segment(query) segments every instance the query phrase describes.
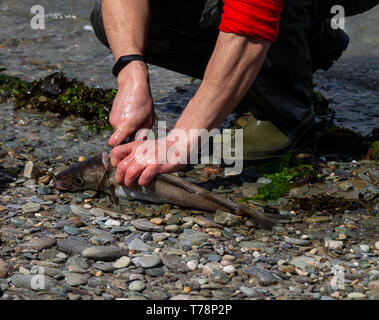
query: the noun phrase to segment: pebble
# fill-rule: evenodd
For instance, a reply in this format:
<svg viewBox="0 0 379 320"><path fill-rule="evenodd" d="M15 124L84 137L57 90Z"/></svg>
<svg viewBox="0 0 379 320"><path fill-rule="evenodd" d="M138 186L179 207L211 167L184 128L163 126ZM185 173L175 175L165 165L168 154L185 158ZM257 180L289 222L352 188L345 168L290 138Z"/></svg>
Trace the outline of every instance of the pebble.
<svg viewBox="0 0 379 320"><path fill-rule="evenodd" d="M121 247L113 246L99 246L95 247L90 247L86 249L82 252L82 256L89 259L93 260L108 261L114 261L120 257L128 255L129 251L130 250L119 248Z"/></svg>
<svg viewBox="0 0 379 320"><path fill-rule="evenodd" d="M223 271L228 274L230 274L236 271L236 269L233 265L230 265L223 267Z"/></svg>
<svg viewBox="0 0 379 320"><path fill-rule="evenodd" d="M86 260L78 256L72 256L67 261L67 265L75 267L79 269L85 270L89 268L89 266Z"/></svg>
<svg viewBox="0 0 379 320"><path fill-rule="evenodd" d="M186 263L186 264L189 270L193 270L192 271L196 269L198 264L199 263L195 260L191 260Z"/></svg>
<svg viewBox="0 0 379 320"><path fill-rule="evenodd" d="M89 220L91 216L89 211L88 210L76 205L70 205L70 209L73 215L74 215L83 220Z"/></svg>
<svg viewBox="0 0 379 320"><path fill-rule="evenodd" d="M54 244L55 246L56 240L53 238L32 238L32 239L26 242L19 245L20 248L27 249L31 249L39 251L41 251L44 249L52 247Z"/></svg>
<svg viewBox="0 0 379 320"><path fill-rule="evenodd" d="M343 191L345 192L351 189L353 189L353 184L348 181L343 181L345 182L341 182L339 185L339 188Z"/></svg>
<svg viewBox="0 0 379 320"><path fill-rule="evenodd" d="M102 243L105 244L112 243L114 240L115 242L115 237L110 233L104 230L99 229L95 228L92 228L88 230L88 232L89 234L98 238L101 239Z"/></svg>
<svg viewBox="0 0 379 320"><path fill-rule="evenodd" d="M163 264L168 268L175 272L184 272L188 270L186 264L183 263L181 257L177 255L171 254L163 254L161 257Z"/></svg>
<svg viewBox="0 0 379 320"><path fill-rule="evenodd" d="M85 274L69 272L65 277L65 281L66 281L68 285L75 287L81 285L85 285L88 281L90 277L90 275L89 274Z"/></svg>
<svg viewBox="0 0 379 320"><path fill-rule="evenodd" d="M200 245L205 242L208 241L209 237L209 235L200 231L192 229L185 229L183 233L179 235L179 240L184 241L191 241L192 245Z"/></svg>
<svg viewBox="0 0 379 320"><path fill-rule="evenodd" d="M198 224L203 227L208 228L224 229L223 228L223 226L218 223L215 222L208 218L201 216L196 216L194 220L194 222Z"/></svg>
<svg viewBox="0 0 379 320"><path fill-rule="evenodd" d="M132 260L134 264L138 267L147 268L153 268L161 264L162 263L162 259L157 255L153 254L154 255L149 255L138 257Z"/></svg>
<svg viewBox="0 0 379 320"><path fill-rule="evenodd" d="M79 229L75 227L66 225L67 226L63 226L65 227L63 228L65 232L71 235L76 235L80 233L80 229Z"/></svg>
<svg viewBox="0 0 379 320"><path fill-rule="evenodd" d="M379 280L375 280L377 281L373 281L369 282L368 286L371 291L377 294L379 293Z"/></svg>
<svg viewBox="0 0 379 320"><path fill-rule="evenodd" d="M40 275L27 275L16 273L10 279L13 284L17 287L28 289L36 291L48 291L53 287L57 286L57 281L54 279L44 274L42 278Z"/></svg>
<svg viewBox="0 0 379 320"><path fill-rule="evenodd" d="M119 269L127 267L130 264L131 260L129 257L125 256L124 256L120 258L113 263L113 267L116 269Z"/></svg>
<svg viewBox="0 0 379 320"><path fill-rule="evenodd" d="M163 228L154 224L149 221L145 219L137 219L132 221L132 224L136 229L144 231L157 232L162 232L163 230Z"/></svg>
<svg viewBox="0 0 379 320"><path fill-rule="evenodd" d="M364 244L360 244L362 245L359 245L361 251L365 253L367 253L371 250L370 249L369 245Z"/></svg>
<svg viewBox="0 0 379 320"><path fill-rule="evenodd" d="M143 282L139 280L134 280L136 281L133 281L129 284L128 289L131 291L139 292L143 291L146 287L144 283L145 282Z"/></svg>
<svg viewBox="0 0 379 320"><path fill-rule="evenodd" d="M169 225L165 227L165 230L166 232L175 233L179 232L180 228L178 225L176 225L172 224L174 225Z"/></svg>
<svg viewBox="0 0 379 320"><path fill-rule="evenodd" d="M98 261L92 265L92 269L93 268L100 270L104 272L113 272L115 269L113 265L111 263L107 262Z"/></svg>
<svg viewBox="0 0 379 320"><path fill-rule="evenodd" d="M21 207L23 212L26 213L36 213L40 211L42 207L41 208L41 204L32 202L28 202Z"/></svg>
<svg viewBox="0 0 379 320"><path fill-rule="evenodd" d="M143 251L150 251L151 249L151 247L147 245L140 239L136 238L137 239L133 239L128 245L128 247L130 250Z"/></svg>
<svg viewBox="0 0 379 320"><path fill-rule="evenodd" d="M314 217L310 217L305 219L304 221L307 223L322 223L330 221L330 218L326 216L316 216Z"/></svg>
<svg viewBox="0 0 379 320"><path fill-rule="evenodd" d="M252 288L244 286L241 286L240 289L242 292L243 293L248 297L257 297L259 296L257 292Z"/></svg>
<svg viewBox="0 0 379 320"><path fill-rule="evenodd" d="M379 242L378 240L375 244L376 249L379 250Z"/></svg>
<svg viewBox="0 0 379 320"><path fill-rule="evenodd" d="M366 298L366 295L362 293L356 292L352 292L350 293L349 293L347 297L351 299L361 299Z"/></svg>
<svg viewBox="0 0 379 320"><path fill-rule="evenodd" d="M254 276L258 279L258 283L263 286L270 286L277 283L279 281L274 277L272 272L262 268L251 266L250 266L248 267L243 268L243 272L250 274Z"/></svg>
<svg viewBox="0 0 379 320"><path fill-rule="evenodd" d="M343 245L343 241L335 240L326 240L325 242L325 246L326 248L335 250L342 249Z"/></svg>
<svg viewBox="0 0 379 320"><path fill-rule="evenodd" d="M4 260L0 259L0 279L6 279L9 271L10 271L10 267L9 266Z"/></svg>
<svg viewBox="0 0 379 320"><path fill-rule="evenodd" d="M253 240L251 241L242 241L239 243L239 247L244 248L253 248L262 249L268 247L268 244L262 241L259 241Z"/></svg>
<svg viewBox="0 0 379 320"><path fill-rule="evenodd" d="M214 219L214 221L220 224L225 225L229 227L240 225L242 222L243 221L236 216L228 212L223 211L221 210L217 210Z"/></svg>
<svg viewBox="0 0 379 320"><path fill-rule="evenodd" d="M311 242L310 240L300 239L295 238L285 237L285 242L293 245L301 246L305 246L311 244Z"/></svg>
<svg viewBox="0 0 379 320"><path fill-rule="evenodd" d="M86 242L82 240L72 239L62 239L57 241L57 245L59 249L68 253L73 254L80 254L86 249L90 247L90 245Z"/></svg>

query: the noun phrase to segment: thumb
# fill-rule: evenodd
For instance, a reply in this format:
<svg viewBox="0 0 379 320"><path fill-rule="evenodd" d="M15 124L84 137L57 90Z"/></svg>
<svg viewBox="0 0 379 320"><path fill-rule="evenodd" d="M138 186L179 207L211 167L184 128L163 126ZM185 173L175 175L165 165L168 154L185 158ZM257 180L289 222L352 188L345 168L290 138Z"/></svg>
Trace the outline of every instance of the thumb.
<svg viewBox="0 0 379 320"><path fill-rule="evenodd" d="M130 128L128 129L124 127L120 127L114 132L108 141L108 144L113 147L120 145L124 140L132 134L135 132Z"/></svg>

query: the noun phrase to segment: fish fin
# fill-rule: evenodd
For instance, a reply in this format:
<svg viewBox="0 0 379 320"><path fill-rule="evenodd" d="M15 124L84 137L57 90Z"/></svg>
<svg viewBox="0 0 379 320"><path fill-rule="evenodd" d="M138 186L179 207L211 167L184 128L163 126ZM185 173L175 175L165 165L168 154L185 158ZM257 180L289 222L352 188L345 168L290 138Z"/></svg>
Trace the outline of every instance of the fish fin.
<svg viewBox="0 0 379 320"><path fill-rule="evenodd" d="M109 159L110 161L110 154L106 153L108 152L103 152L102 155L102 162L104 166L104 167L107 171L110 163Z"/></svg>
<svg viewBox="0 0 379 320"><path fill-rule="evenodd" d="M105 170L103 175L98 183L96 187L96 190L99 191L103 190L106 185L106 181L107 182L109 178L109 174L111 169L111 165L109 160L110 158L110 154L103 152L102 155L102 162L104 166Z"/></svg>

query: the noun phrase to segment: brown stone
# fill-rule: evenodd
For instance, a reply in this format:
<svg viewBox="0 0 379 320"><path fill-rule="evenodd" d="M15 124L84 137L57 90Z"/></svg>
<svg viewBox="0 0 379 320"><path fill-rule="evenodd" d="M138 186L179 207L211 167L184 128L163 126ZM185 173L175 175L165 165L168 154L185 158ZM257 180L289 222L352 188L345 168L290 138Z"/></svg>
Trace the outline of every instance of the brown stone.
<svg viewBox="0 0 379 320"><path fill-rule="evenodd" d="M375 293L379 293L379 280L374 280L376 281L371 281L368 286L371 291Z"/></svg>
<svg viewBox="0 0 379 320"><path fill-rule="evenodd" d="M198 224L203 227L208 228L213 228L221 229L225 228L221 225L217 223L210 219L203 216L196 216L194 220L194 222Z"/></svg>
<svg viewBox="0 0 379 320"><path fill-rule="evenodd" d="M4 260L0 259L0 278L2 279L6 279L7 277L7 275L10 270L9 266Z"/></svg>

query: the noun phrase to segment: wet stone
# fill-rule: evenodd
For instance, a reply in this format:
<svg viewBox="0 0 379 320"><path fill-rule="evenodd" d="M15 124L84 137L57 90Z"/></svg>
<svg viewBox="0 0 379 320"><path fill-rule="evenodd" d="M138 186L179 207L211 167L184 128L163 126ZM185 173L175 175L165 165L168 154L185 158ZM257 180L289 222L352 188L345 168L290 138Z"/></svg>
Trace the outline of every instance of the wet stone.
<svg viewBox="0 0 379 320"><path fill-rule="evenodd" d="M79 285L83 285L87 283L90 277L90 275L89 274L85 274L69 272L65 277L65 282L66 280L67 284L74 287Z"/></svg>
<svg viewBox="0 0 379 320"><path fill-rule="evenodd" d="M75 267L79 269L85 270L89 268L89 266L86 260L78 256L71 256L67 261L67 265Z"/></svg>
<svg viewBox="0 0 379 320"><path fill-rule="evenodd" d="M145 219L138 219L132 221L132 224L136 229L144 231L155 232L162 232L163 230L163 228L156 225Z"/></svg>
<svg viewBox="0 0 379 320"><path fill-rule="evenodd" d="M7 278L8 272L10 271L10 267L9 266L4 260L0 259L0 279L4 279Z"/></svg>
<svg viewBox="0 0 379 320"><path fill-rule="evenodd" d="M205 242L209 239L209 235L200 231L192 229L188 229L190 230L184 230L184 232L179 236L179 240L184 241L192 241L190 242L194 245L199 245Z"/></svg>
<svg viewBox="0 0 379 320"><path fill-rule="evenodd" d="M142 291L146 288L145 284L141 281L139 280L135 280L137 281L133 281L129 284L128 289L131 291L141 292Z"/></svg>
<svg viewBox="0 0 379 320"><path fill-rule="evenodd" d="M56 206L55 204L55 210L58 214L67 215L70 213L70 207L67 205L61 205L57 204Z"/></svg>
<svg viewBox="0 0 379 320"><path fill-rule="evenodd" d="M57 244L59 249L68 253L73 254L81 254L83 250L84 250L90 247L90 245L85 241L74 239L60 239L62 240L58 240Z"/></svg>
<svg viewBox="0 0 379 320"><path fill-rule="evenodd" d="M134 258L133 260L132 258L133 263L138 267L147 268L153 268L157 266L162 262L161 258L157 255L153 254L155 255L148 255Z"/></svg>
<svg viewBox="0 0 379 320"><path fill-rule="evenodd" d="M260 249L267 248L268 246L268 244L264 242L260 241L253 240L251 241L241 241L239 244L240 247L243 248L255 248Z"/></svg>
<svg viewBox="0 0 379 320"><path fill-rule="evenodd" d="M22 211L25 213L36 213L40 211L42 207L41 208L41 204L32 202L28 202L22 206Z"/></svg>
<svg viewBox="0 0 379 320"><path fill-rule="evenodd" d="M89 259L93 260L108 261L114 261L120 257L128 255L129 251L116 246L99 246L97 247L90 247L86 249L82 252L82 256Z"/></svg>
<svg viewBox="0 0 379 320"><path fill-rule="evenodd" d="M188 271L187 265L183 263L181 257L177 255L171 254L163 254L161 257L163 264L167 267L175 272L184 272Z"/></svg>
<svg viewBox="0 0 379 320"><path fill-rule="evenodd" d="M54 244L55 246L56 240L53 238L32 238L32 239L26 242L19 245L20 248L27 249L31 249L39 251L52 247Z"/></svg>
<svg viewBox="0 0 379 320"><path fill-rule="evenodd" d="M112 263L98 261L91 266L91 267L102 271L105 272L112 272L116 269L115 268Z"/></svg>
<svg viewBox="0 0 379 320"><path fill-rule="evenodd" d="M310 240L300 239L295 238L285 237L285 242L291 244L291 245L302 246L310 245L311 243L311 241Z"/></svg>
<svg viewBox="0 0 379 320"><path fill-rule="evenodd" d="M94 228L92 228L88 230L88 232L89 234L98 238L101 239L102 243L105 244L112 243L114 240L115 242L115 237L110 233L106 231L100 229Z"/></svg>
<svg viewBox="0 0 379 320"><path fill-rule="evenodd" d="M136 238L138 239L134 239L128 244L128 248L132 250L141 251L149 251L152 249L147 245L142 241L143 240Z"/></svg>
<svg viewBox="0 0 379 320"><path fill-rule="evenodd" d="M57 281L54 279L50 277L45 275L43 279L45 281L41 282L37 282L38 278L37 279L35 275L29 275L19 274L17 273L11 277L11 282L17 287L33 290L38 291L48 291L53 287L57 285Z"/></svg>
<svg viewBox="0 0 379 320"><path fill-rule="evenodd" d="M71 235L76 235L80 233L81 232L80 229L77 228L72 226L66 225L67 226L63 226L65 227L63 228L65 232Z"/></svg>
<svg viewBox="0 0 379 320"><path fill-rule="evenodd" d="M257 267L247 267L243 269L244 272L257 278L259 284L263 286L270 286L277 283L278 281L273 275L273 273L265 269Z"/></svg>
<svg viewBox="0 0 379 320"><path fill-rule="evenodd" d="M164 270L161 268L149 268L145 270L146 275L148 275L152 277L162 277L164 274Z"/></svg>
<svg viewBox="0 0 379 320"><path fill-rule="evenodd" d="M223 211L221 210L217 210L214 219L214 221L220 224L225 225L231 227L241 224L241 220L236 216L228 212Z"/></svg>
<svg viewBox="0 0 379 320"><path fill-rule="evenodd" d="M119 269L127 267L130 264L131 260L129 257L125 256L122 257L115 261L113 265L115 269Z"/></svg>

